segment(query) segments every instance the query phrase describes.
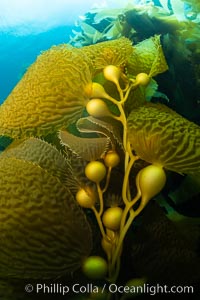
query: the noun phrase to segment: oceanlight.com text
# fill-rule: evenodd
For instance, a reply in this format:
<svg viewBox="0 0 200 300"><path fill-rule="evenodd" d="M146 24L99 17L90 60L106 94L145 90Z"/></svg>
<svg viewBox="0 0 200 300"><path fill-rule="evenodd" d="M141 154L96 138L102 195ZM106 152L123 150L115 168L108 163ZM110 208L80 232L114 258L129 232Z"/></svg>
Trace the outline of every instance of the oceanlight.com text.
<svg viewBox="0 0 200 300"><path fill-rule="evenodd" d="M179 294L183 293L184 294L190 294L194 293L194 289L193 286L172 286L156 284L156 285L145 284L137 286L118 286L115 284L110 284L108 288L109 292L112 293L117 293L117 292L122 294L124 293L137 294L147 294L151 295L162 294L177 294L175 293Z"/></svg>

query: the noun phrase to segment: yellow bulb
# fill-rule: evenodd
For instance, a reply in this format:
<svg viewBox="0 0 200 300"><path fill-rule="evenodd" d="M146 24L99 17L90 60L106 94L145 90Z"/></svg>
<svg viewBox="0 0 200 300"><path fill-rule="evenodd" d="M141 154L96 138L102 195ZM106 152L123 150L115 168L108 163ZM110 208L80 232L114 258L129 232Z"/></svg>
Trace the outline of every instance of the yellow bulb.
<svg viewBox="0 0 200 300"><path fill-rule="evenodd" d="M113 230L115 231L119 229L123 211L122 208L118 207L110 207L112 208L108 208L104 213L102 219L102 221L105 227L111 230Z"/></svg>
<svg viewBox="0 0 200 300"><path fill-rule="evenodd" d="M108 268L107 263L105 259L99 256L90 256L84 260L82 267L83 272L88 278L93 279L102 279L106 276Z"/></svg>
<svg viewBox="0 0 200 300"><path fill-rule="evenodd" d="M116 153L118 152L113 151L109 151L106 155L104 159L104 162L107 167L115 167L119 164L120 160L120 158L118 154Z"/></svg>
<svg viewBox="0 0 200 300"><path fill-rule="evenodd" d="M136 184L138 191L141 195L142 199L141 200L142 205L145 206L151 198L158 194L163 188L166 182L166 176L165 172L161 166L151 165L149 165L138 172L136 179Z"/></svg>
<svg viewBox="0 0 200 300"><path fill-rule="evenodd" d="M150 76L148 74L144 73L140 73L138 74L137 75L135 81L135 83L140 85L145 86L149 84L150 80Z"/></svg>
<svg viewBox="0 0 200 300"><path fill-rule="evenodd" d="M114 82L116 84L118 84L120 76L121 76L121 69L113 65L109 65L105 67L103 71L104 77L108 80Z"/></svg>
<svg viewBox="0 0 200 300"><path fill-rule="evenodd" d="M92 116L98 118L110 115L110 113L106 104L103 100L99 99L92 99L87 103L86 108L87 112Z"/></svg>
<svg viewBox="0 0 200 300"><path fill-rule="evenodd" d="M91 93L90 98L109 98L109 96L106 92L104 88L101 84L94 82L92 84L92 89Z"/></svg>
<svg viewBox="0 0 200 300"><path fill-rule="evenodd" d="M91 191L86 190L84 189L80 189L76 194L76 199L78 203L81 207L88 208L92 208L94 206L95 202L95 198L92 194Z"/></svg>
<svg viewBox="0 0 200 300"><path fill-rule="evenodd" d="M103 163L102 163L98 161L91 161L86 165L85 172L86 177L92 181L98 183L103 180L103 179L106 175L106 168Z"/></svg>

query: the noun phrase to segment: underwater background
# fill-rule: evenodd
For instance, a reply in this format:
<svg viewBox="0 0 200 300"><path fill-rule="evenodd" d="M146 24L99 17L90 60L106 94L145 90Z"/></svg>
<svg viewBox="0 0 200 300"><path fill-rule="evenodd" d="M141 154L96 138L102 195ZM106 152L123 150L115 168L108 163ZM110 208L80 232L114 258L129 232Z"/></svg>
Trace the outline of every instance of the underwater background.
<svg viewBox="0 0 200 300"><path fill-rule="evenodd" d="M200 279L200 79L200 5L198 0L166 0L72 1L65 0L51 1L25 1L9 0L0 2L0 181L0 211L0 299L11 300L46 299L149 299L149 294L134 295L115 293L111 296L105 295L96 295L90 291L78 295L72 292L64 296L56 292L48 293L24 292L24 288L28 283L35 287L38 282L50 285L56 283L71 286L77 282L84 286L89 282L94 285L103 286L104 280L85 276L80 269L80 258L91 255L105 256L104 250L100 249L101 235L92 211L85 207L79 211L73 201L78 190L84 185L96 195L98 188L89 182L83 172L91 155L92 161L103 157L108 149L108 142L119 151L120 163L110 180L108 190L105 194L105 207L124 207L120 193L124 176L122 163L123 153L122 128L114 122L87 120L88 114L79 115L86 103L88 90L84 91L84 85L77 86L76 67L72 68L72 74L66 69L67 76L73 78L72 93L78 100L71 112L71 107L64 107L65 112L69 109L73 117L46 126L47 122L28 128L34 122L28 114L27 127L21 124L21 116L31 107L31 101L25 109L14 104L10 106L12 99L31 98L33 93L24 85L17 84L28 74L30 65L36 66L36 72L45 70L45 64L51 63L51 56L47 57L44 64L39 65L41 57L45 57L46 53L53 53L60 69L63 65L56 53L63 50L68 43L80 71L79 81L89 82L89 70L94 73L92 80L104 86L109 95L119 100L112 86L106 83L96 70L103 69L106 59L122 69L127 78L133 83L138 73L152 74L151 81L139 90L131 91L125 107L131 144L134 155L138 154L140 159L136 161L130 176L135 179L140 170L156 162L163 163L167 178L164 186L145 207L141 214L134 221L125 238L119 275L115 284L124 286L133 278L133 286L145 284L192 285L195 292L188 297L198 299ZM37 199L43 199L42 192L50 195L36 209L27 203ZM137 50L137 57L124 63L131 51L127 38ZM120 115L118 109L106 99L106 104L117 119ZM48 238L46 245L41 236L37 240L41 225ZM105 48L114 48L115 57L105 50L106 58L101 56ZM16 179L22 171L25 175L22 186ZM130 184L130 191L134 194L137 190L137 184ZM16 124L10 116L9 110L16 112ZM147 140L156 134L158 129L158 136L152 144ZM35 239L30 245L28 238L32 233ZM53 203L62 202L58 205L48 206L49 198ZM153 119L156 128L148 129ZM33 89L40 84L40 76L37 83L33 82ZM159 56L153 70L153 58ZM62 107L58 107L58 115L62 116ZM65 207L65 198L69 199L69 207ZM53 234L48 230L48 226L56 230ZM53 119L53 108L48 121ZM93 151L87 149L87 145L93 146ZM10 198L14 203L6 206ZM93 44L95 48L84 48ZM33 177L25 182L33 172ZM178 293L174 296L186 296ZM101 135L101 142L96 140ZM79 122L80 115L84 120ZM34 222L41 217L42 221ZM91 136L94 142L90 144ZM31 222L35 225L31 229Z"/></svg>

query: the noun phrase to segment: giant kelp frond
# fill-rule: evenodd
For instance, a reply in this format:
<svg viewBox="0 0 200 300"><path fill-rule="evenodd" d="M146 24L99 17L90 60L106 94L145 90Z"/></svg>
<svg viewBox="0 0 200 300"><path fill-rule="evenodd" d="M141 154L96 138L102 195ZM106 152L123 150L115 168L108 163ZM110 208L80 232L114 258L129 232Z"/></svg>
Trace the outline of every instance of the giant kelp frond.
<svg viewBox="0 0 200 300"><path fill-rule="evenodd" d="M18 141L18 140L14 141L0 156L0 158L5 157L10 157L32 162L36 164L47 171L51 174L58 177L61 182L65 182L67 177L69 177L69 167L70 167L64 157L55 147L48 143L40 139L36 138L31 138L23 140Z"/></svg>
<svg viewBox="0 0 200 300"><path fill-rule="evenodd" d="M163 52L162 47L160 41L160 37L161 36L157 35L153 37L145 40L134 46L134 50L128 60L127 68L127 72L133 75L137 75L139 73L144 72L150 75L150 76L154 76L167 70L168 68Z"/></svg>
<svg viewBox="0 0 200 300"><path fill-rule="evenodd" d="M1 240L0 247L0 276L4 278L8 277L15 278L54 278L65 274L71 272L80 267L83 258L89 255L91 248L91 234L89 226L83 213L80 209L69 190L61 183L57 177L53 176L45 170L31 162L21 160L13 158L0 158L0 218L1 222L0 231Z"/></svg>
<svg viewBox="0 0 200 300"><path fill-rule="evenodd" d="M89 95L88 86L91 82L90 63L85 54L77 49L66 45L61 45L53 47L47 51L43 52L37 59L1 106L0 109L0 134L12 137L37 136L46 135L62 127L79 118L86 103L87 103Z"/></svg>
<svg viewBox="0 0 200 300"><path fill-rule="evenodd" d="M84 171L88 161L84 159L78 154L69 147L65 145L65 149L64 154L67 161L70 166L70 177L66 178L65 186L75 195L79 189L83 188L86 186L92 186L93 189L95 185L87 178ZM72 180L69 179L72 178Z"/></svg>
<svg viewBox="0 0 200 300"><path fill-rule="evenodd" d="M192 173L200 171L200 127L184 118L170 109L163 105L147 104L132 111L128 118L129 138L132 145L132 149L136 152L138 156L147 162L160 165L170 170L181 173Z"/></svg>
<svg viewBox="0 0 200 300"><path fill-rule="evenodd" d="M79 156L88 161L100 159L106 152L108 148L110 143L110 139L106 137L93 138L81 137L76 136L70 133L66 130L61 130L59 134L60 140L61 138L61 143L67 147L68 147L74 152L78 154Z"/></svg>
<svg viewBox="0 0 200 300"><path fill-rule="evenodd" d="M105 66L110 65L114 65L120 67L121 67L125 66L129 58L133 51L133 49L132 44L130 40L124 37L115 40L103 42L94 45L86 46L80 49L81 50L89 57L92 62L92 63L94 70L100 70L104 68Z"/></svg>
<svg viewBox="0 0 200 300"><path fill-rule="evenodd" d="M160 35L155 35L157 36L152 37L141 42L134 46L134 50L129 58L126 68L127 74L128 76L133 77L140 73L146 73L152 77L157 75L157 74L165 72L168 68L167 62L166 62L160 41ZM148 86L141 86L137 89L130 92L130 96L125 104L127 114L133 109L144 104L145 102L150 100L153 95L154 97L158 86L156 82L152 79Z"/></svg>
<svg viewBox="0 0 200 300"><path fill-rule="evenodd" d="M72 31L74 35L70 40L71 44L77 47L80 47L98 43L104 41L113 40L123 36L123 32L127 32L127 24L124 18L126 11L134 7L133 5L126 6L125 8L123 4L121 8L116 8L109 9L103 8L93 9L82 18L79 21L77 25L79 31Z"/></svg>
<svg viewBox="0 0 200 300"><path fill-rule="evenodd" d="M80 132L91 133L100 133L100 135L106 136L110 141L112 145L112 148L115 148L117 144L119 146L123 149L123 145L121 136L119 123L113 119L108 117L107 120L101 120L90 116L83 118L79 119L77 123L77 127Z"/></svg>

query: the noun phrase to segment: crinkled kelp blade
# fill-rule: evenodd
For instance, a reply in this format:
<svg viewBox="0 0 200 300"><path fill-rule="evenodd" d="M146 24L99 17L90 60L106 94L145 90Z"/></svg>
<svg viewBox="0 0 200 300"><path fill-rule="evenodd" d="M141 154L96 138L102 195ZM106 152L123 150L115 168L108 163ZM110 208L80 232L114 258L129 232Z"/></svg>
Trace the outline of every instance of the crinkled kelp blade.
<svg viewBox="0 0 200 300"><path fill-rule="evenodd" d="M45 170L33 163L13 158L0 158L0 165L0 242L0 277L21 278L55 278L75 270L80 267L83 258L88 256L91 250L91 231L84 214L77 204L69 190L62 184L57 177L53 176Z"/></svg>
<svg viewBox="0 0 200 300"><path fill-rule="evenodd" d="M138 155L142 159L150 163L158 164L170 170L180 173L192 173L200 171L200 127L192 122L189 121L162 104L149 104L139 107L132 111L128 118L128 126L129 138L133 149Z"/></svg>
<svg viewBox="0 0 200 300"><path fill-rule="evenodd" d="M127 61L132 53L133 52L133 48L132 44L130 40L124 37L120 37L120 38L115 40L98 43L94 45L86 46L80 49L82 51L89 57L93 67L94 71L100 70L104 68L105 66L110 65L114 65L120 67L122 67L126 65Z"/></svg>
<svg viewBox="0 0 200 300"><path fill-rule="evenodd" d="M41 139L37 138L30 138L23 140L17 140L12 143L0 156L0 158L5 157L11 157L23 160L32 162L38 165L42 168L46 170L54 176L57 176L62 183L66 180L67 172L69 167L67 162L62 154L55 147Z"/></svg>
<svg viewBox="0 0 200 300"><path fill-rule="evenodd" d="M120 133L120 129L119 122L111 118L109 118L108 122L105 120L101 120L90 116L88 117L82 118L78 120L76 124L79 131L82 132L90 133L94 132L99 133L107 137L111 140L112 146L114 147L117 145L121 147L123 150L123 146L122 139Z"/></svg>
<svg viewBox="0 0 200 300"><path fill-rule="evenodd" d="M55 46L44 52L39 56L36 61L28 70L5 101L0 107L0 135L6 135L14 138L18 137L37 136L43 136L53 132L65 126L79 118L89 98L90 89L87 88L91 83L90 62L84 52L72 47L64 45Z"/></svg>
<svg viewBox="0 0 200 300"><path fill-rule="evenodd" d="M79 137L74 135L70 133L66 130L62 130L59 132L59 136L62 144L68 147L74 152L87 161L96 160L100 158L105 154L107 149L109 148L110 140L109 138L103 137L95 138Z"/></svg>
<svg viewBox="0 0 200 300"><path fill-rule="evenodd" d="M65 184L65 186L72 191L73 194L77 194L76 193L79 189L89 185L93 185L92 181L89 180L85 175L85 168L88 163L89 162L85 160L77 154L77 153L67 146L65 146L65 149L64 154L67 161L70 166L70 170L69 168L70 173L70 177L67 177ZM72 180L69 180L69 178L72 178Z"/></svg>
<svg viewBox="0 0 200 300"><path fill-rule="evenodd" d="M134 50L128 60L127 69L128 74L135 75L142 72L142 73L146 73L153 77L160 73L161 73L165 72L168 68L163 52L162 47L160 41L160 37L159 35L155 35L155 36L145 40L134 46Z"/></svg>

